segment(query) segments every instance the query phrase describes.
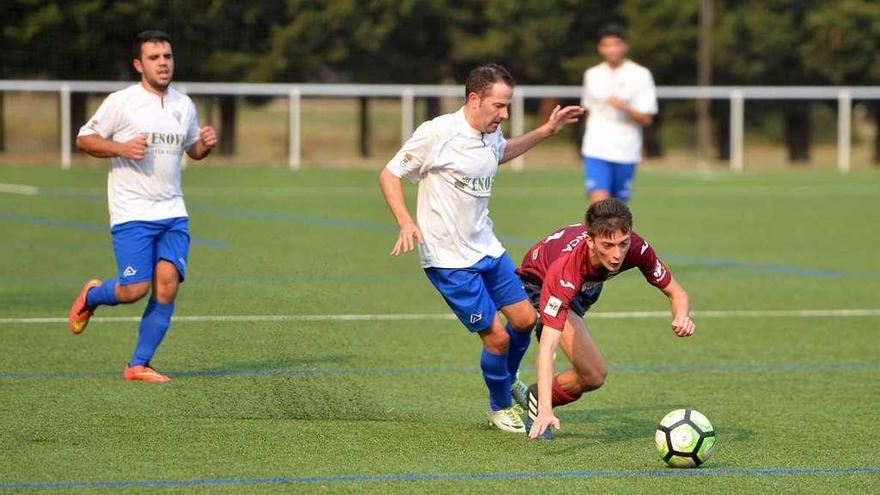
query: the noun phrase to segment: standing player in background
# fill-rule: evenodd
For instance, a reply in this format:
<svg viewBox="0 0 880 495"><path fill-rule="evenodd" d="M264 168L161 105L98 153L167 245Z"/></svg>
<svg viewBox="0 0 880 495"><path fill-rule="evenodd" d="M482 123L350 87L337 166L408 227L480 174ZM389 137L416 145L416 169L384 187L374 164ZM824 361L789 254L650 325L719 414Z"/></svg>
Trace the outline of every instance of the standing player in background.
<svg viewBox="0 0 880 495"><path fill-rule="evenodd" d="M514 380L522 358L528 347L536 316L515 273L515 266L494 234L492 222L488 214L488 205L498 166L522 154L566 125L576 122L584 110L578 106L556 107L545 124L522 136L505 139L499 125L508 118L508 107L512 99L514 80L506 69L496 64L486 64L471 70L466 82L466 103L457 112L440 116L419 126L380 174L380 185L384 196L400 228L397 240L391 252L395 256L410 251L417 245L426 275L467 329L482 338L483 348L480 363L489 393L488 416L491 424L505 431L523 433L526 428L512 405L511 387L517 386L523 397L527 392L525 384ZM412 218L406 206L401 181L402 177L418 183L417 224ZM498 310L507 318L506 327L501 321Z"/></svg>
<svg viewBox="0 0 880 495"><path fill-rule="evenodd" d="M170 87L174 69L170 35L160 31L144 31L137 36L133 45L133 66L141 76L140 82L108 96L91 119L81 128L76 143L79 148L95 157L112 159L108 182L108 198L113 246L118 269L117 277L102 282L96 279L86 282L69 310L69 328L75 334L83 333L96 307L133 303L152 293L141 320L134 355L122 375L127 381L166 382L171 379L150 367L150 362L169 327L179 284L184 281L190 240L187 213L180 186L181 161L184 151L195 161L206 157L218 141L212 127L199 127L196 109L190 98Z"/></svg>
<svg viewBox="0 0 880 495"><path fill-rule="evenodd" d="M690 336L696 330L690 315L689 297L647 242L632 230L632 215L626 204L617 199L606 199L591 205L587 211L584 224L577 224L559 229L537 244L526 254L518 273L533 305L540 313L541 321L537 332L540 344L537 366L537 384L529 387L527 404L523 405L528 411L527 427L531 438L552 439L551 425L558 429L560 423L553 413L553 408L576 401L583 393L597 389L603 385L607 370L603 357L591 338L583 319L585 314L598 299L605 281L629 269L638 268L647 282L662 291L669 299L671 306L671 328L678 337ZM554 375L554 357L559 344L574 367Z"/></svg>
<svg viewBox="0 0 880 495"><path fill-rule="evenodd" d="M626 201L630 200L632 183L642 150L642 128L650 126L657 111L656 92L652 75L649 70L626 58L628 47L623 29L613 24L605 27L599 32L598 51L604 62L585 71L582 99L582 106L587 109L588 115L582 146L583 162L588 200L592 203L611 197Z"/></svg>

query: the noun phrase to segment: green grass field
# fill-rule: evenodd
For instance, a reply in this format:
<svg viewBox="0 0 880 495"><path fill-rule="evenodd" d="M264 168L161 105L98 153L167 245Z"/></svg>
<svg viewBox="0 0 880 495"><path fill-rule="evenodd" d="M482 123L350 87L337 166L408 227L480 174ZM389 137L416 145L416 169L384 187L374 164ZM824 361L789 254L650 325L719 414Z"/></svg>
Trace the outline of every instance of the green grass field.
<svg viewBox="0 0 880 495"><path fill-rule="evenodd" d="M180 291L175 321L153 364L176 377L168 386L123 382L120 373L133 348L141 305L101 309L85 334L72 337L63 321L69 304L85 278L111 276L115 269L106 220L105 169L0 168L0 406L0 493L535 493L880 493L880 349L877 326L880 321L880 173L864 170L845 176L821 171L751 174L646 171L638 178L633 205L637 230L650 240L691 295L698 334L684 341L671 335L667 316L633 315L633 311L666 311L665 298L633 271L611 281L587 322L611 369L605 387L558 411L563 427L553 442L539 444L485 426L486 391L478 371L479 345L449 314L412 255L396 260L388 256L395 233L372 171L193 168L184 177L193 237L188 279ZM584 207L577 171L532 171L499 175L491 208L497 230L516 260L532 242L561 225L579 221ZM719 437L715 457L701 469L682 471L664 467L653 447L653 428L666 411L683 406L695 407L712 419ZM337 315L416 315L415 319L338 320ZM526 356L524 377L533 381L534 349ZM257 315L252 321L220 321L227 315Z"/></svg>

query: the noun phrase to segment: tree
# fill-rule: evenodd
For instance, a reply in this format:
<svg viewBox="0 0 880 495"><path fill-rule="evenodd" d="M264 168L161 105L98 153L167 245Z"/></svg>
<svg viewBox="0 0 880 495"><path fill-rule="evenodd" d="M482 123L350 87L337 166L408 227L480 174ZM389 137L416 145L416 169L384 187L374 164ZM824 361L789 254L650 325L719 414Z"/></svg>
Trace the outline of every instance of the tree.
<svg viewBox="0 0 880 495"><path fill-rule="evenodd" d="M805 31L802 27L807 14L820 0L748 0L742 1L728 0L720 2L718 27L713 39L715 60L716 81L721 84L800 85L816 82L807 78L803 60L797 49L805 39ZM797 101L783 105L786 144L790 160L796 162L809 160L810 151L809 103Z"/></svg>
<svg viewBox="0 0 880 495"><path fill-rule="evenodd" d="M800 54L805 62L806 70L831 84L840 85L876 85L880 79L880 4L864 0L842 0L837 2L826 4L807 14L804 24L808 37L800 47ZM871 106L875 122L875 131L873 161L880 166L880 102L873 100Z"/></svg>
<svg viewBox="0 0 880 495"><path fill-rule="evenodd" d="M698 2L682 2L675 0L627 0L622 5L620 11L625 20L632 58L650 69L657 84L670 85L694 85L697 73L696 60L698 29ZM663 151L659 136L663 120L662 110L656 117L653 125L645 129L645 151L647 156L662 156Z"/></svg>

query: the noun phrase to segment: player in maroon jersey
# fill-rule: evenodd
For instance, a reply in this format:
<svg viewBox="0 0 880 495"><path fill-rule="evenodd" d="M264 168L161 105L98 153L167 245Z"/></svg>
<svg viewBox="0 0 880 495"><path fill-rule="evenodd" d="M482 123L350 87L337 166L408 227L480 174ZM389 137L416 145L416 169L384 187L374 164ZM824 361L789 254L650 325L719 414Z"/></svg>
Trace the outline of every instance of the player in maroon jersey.
<svg viewBox="0 0 880 495"><path fill-rule="evenodd" d="M594 203L587 211L584 225L576 224L558 230L531 248L517 271L532 303L542 317L538 328L540 344L537 366L537 383L529 387L524 406L528 411L527 430L531 438L552 439L552 432L548 426L559 428L559 422L552 408L576 401L583 393L602 387L607 371L604 359L590 336L583 319L584 314L598 299L605 281L628 269L639 268L648 283L662 291L670 299L673 331L679 338L692 335L696 326L689 317L690 309L688 296L647 242L632 230L632 214L624 202L613 198ZM560 342L573 367L554 375L554 356Z"/></svg>

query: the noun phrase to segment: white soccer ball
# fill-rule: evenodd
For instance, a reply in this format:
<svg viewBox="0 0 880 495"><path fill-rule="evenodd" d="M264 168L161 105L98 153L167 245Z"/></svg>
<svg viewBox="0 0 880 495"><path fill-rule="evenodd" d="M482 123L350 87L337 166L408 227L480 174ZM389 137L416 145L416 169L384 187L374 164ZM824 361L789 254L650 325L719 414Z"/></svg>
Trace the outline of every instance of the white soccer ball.
<svg viewBox="0 0 880 495"><path fill-rule="evenodd" d="M656 430L655 439L656 446L662 458L670 467L695 467L704 463L712 456L716 439L714 429L706 416L699 412L689 408L675 410L667 414L660 422Z"/></svg>

